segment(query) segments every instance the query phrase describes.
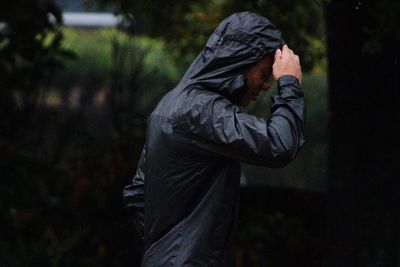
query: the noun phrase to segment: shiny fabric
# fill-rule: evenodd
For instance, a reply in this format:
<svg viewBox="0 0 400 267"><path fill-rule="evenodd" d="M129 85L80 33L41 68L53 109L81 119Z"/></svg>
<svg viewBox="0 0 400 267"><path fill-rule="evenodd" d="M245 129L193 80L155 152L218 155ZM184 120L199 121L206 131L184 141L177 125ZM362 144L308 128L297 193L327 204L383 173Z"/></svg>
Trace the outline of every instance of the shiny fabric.
<svg viewBox="0 0 400 267"><path fill-rule="evenodd" d="M163 97L149 117L145 143L136 174L131 184L125 186L123 194L126 207L134 217L139 231L143 231L145 247L142 265L146 267L167 266L234 266L232 250L239 200L240 174L240 162L273 167L283 167L295 158L304 141L304 106L303 93L298 81L294 76L282 76L278 82L278 95L272 97L272 114L268 119L260 118L242 112L237 105L240 98L246 89L244 78L245 71L265 55L273 53L284 44L281 34L266 18L250 12L243 12L231 15L221 23L209 39L205 47L191 65L178 85Z"/></svg>

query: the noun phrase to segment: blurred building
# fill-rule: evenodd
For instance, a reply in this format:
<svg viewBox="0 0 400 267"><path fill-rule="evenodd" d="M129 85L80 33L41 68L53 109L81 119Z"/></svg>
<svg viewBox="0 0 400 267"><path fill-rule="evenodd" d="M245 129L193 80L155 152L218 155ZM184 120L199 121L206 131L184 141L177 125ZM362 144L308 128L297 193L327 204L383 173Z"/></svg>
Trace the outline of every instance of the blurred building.
<svg viewBox="0 0 400 267"><path fill-rule="evenodd" d="M55 0L55 2L61 9L63 13L63 21L65 26L73 27L88 28L116 27L120 22L118 18L113 14L114 8L110 7L102 7L92 1L76 0Z"/></svg>

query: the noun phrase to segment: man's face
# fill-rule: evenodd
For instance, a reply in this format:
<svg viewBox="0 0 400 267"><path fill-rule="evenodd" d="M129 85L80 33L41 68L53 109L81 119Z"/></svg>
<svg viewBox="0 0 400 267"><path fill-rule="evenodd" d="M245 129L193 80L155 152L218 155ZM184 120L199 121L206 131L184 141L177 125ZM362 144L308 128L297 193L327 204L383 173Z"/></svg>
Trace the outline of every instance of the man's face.
<svg viewBox="0 0 400 267"><path fill-rule="evenodd" d="M274 55L265 55L256 65L249 69L245 75L246 80L247 90L242 97L240 103L241 106L247 106L251 100L256 100L259 95L261 91L267 91L270 89L272 81L272 66L274 62Z"/></svg>

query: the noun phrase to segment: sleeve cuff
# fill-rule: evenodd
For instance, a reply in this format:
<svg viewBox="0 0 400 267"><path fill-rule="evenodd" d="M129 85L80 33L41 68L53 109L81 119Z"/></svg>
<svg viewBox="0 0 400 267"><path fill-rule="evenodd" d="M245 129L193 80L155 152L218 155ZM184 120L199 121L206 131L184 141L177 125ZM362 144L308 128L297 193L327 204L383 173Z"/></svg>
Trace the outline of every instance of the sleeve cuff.
<svg viewBox="0 0 400 267"><path fill-rule="evenodd" d="M282 75L278 80L278 93L283 97L294 96L303 97L303 91L300 84L298 79L295 76L291 75Z"/></svg>

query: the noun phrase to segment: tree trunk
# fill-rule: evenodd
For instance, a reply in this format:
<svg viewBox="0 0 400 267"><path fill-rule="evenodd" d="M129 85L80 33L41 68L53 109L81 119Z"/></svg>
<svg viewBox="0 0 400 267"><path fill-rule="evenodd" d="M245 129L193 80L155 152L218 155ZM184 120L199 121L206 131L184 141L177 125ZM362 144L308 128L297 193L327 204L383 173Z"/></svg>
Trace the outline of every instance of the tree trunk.
<svg viewBox="0 0 400 267"><path fill-rule="evenodd" d="M330 135L329 173L328 196L329 201L328 210L328 232L327 266L365 267L372 266L400 266L400 222L399 218L400 208L400 178L395 158L399 152L397 144L400 137L399 130L399 83L399 52L400 47L399 38L395 38L394 29L379 28L383 20L389 16L378 7L377 1L349 1L331 0L326 8L329 65ZM383 1L388 6L396 6L387 1Z"/></svg>

